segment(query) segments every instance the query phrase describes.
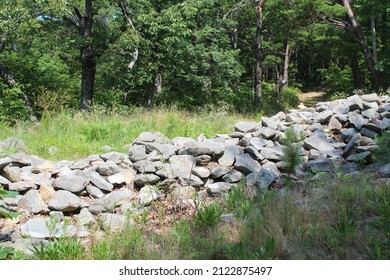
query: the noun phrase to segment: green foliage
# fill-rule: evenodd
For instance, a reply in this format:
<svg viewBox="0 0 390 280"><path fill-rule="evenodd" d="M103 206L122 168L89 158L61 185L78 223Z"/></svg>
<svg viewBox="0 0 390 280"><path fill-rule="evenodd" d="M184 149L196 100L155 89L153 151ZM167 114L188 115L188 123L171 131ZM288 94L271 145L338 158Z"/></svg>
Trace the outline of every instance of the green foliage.
<svg viewBox="0 0 390 280"><path fill-rule="evenodd" d="M373 151L373 155L374 159L385 163L389 162L390 158L390 149L389 151L390 143L390 132L384 132L381 136L377 137L376 142L377 140L378 148Z"/></svg>
<svg viewBox="0 0 390 280"><path fill-rule="evenodd" d="M81 259L84 253L85 253L85 249L77 238L69 238L64 237L60 238L57 238L45 245L41 241L40 246L34 246L32 250L35 259L42 260L74 260Z"/></svg>
<svg viewBox="0 0 390 280"><path fill-rule="evenodd" d="M353 89L354 91L353 82L352 69L348 66L341 67L336 64L332 64L331 66L325 69L318 70L323 77L324 85L328 90L328 93L331 95L332 99L336 99L345 98L349 96L353 95Z"/></svg>
<svg viewBox="0 0 390 280"><path fill-rule="evenodd" d="M14 256L15 252L14 248L10 247L4 247L0 246L0 260L6 260L12 258Z"/></svg>
<svg viewBox="0 0 390 280"><path fill-rule="evenodd" d="M301 140L291 127L290 128L286 130L284 135L282 139L280 139L280 142L284 145L283 150L283 154L281 158L281 160L285 163L286 167L286 170L288 174L293 174L298 166L298 165L302 163L302 157L300 156L300 152L302 149L302 145L300 142Z"/></svg>
<svg viewBox="0 0 390 280"><path fill-rule="evenodd" d="M248 194L245 189L246 184L244 180L236 186L232 188L229 192L224 195L224 201L226 209L229 213L234 213L236 217L243 220L247 217L250 212L252 208L252 205L251 198Z"/></svg>
<svg viewBox="0 0 390 280"><path fill-rule="evenodd" d="M207 205L202 209L198 209L194 218L195 223L198 227L202 228L214 228L219 224L221 216L223 212L223 210L220 205L216 202L214 202L208 205Z"/></svg>
<svg viewBox="0 0 390 280"><path fill-rule="evenodd" d="M26 120L28 115L25 107L25 103L23 101L20 97L21 89L17 87L10 90L7 86L0 82L0 122L4 122L9 124L13 124L19 120Z"/></svg>

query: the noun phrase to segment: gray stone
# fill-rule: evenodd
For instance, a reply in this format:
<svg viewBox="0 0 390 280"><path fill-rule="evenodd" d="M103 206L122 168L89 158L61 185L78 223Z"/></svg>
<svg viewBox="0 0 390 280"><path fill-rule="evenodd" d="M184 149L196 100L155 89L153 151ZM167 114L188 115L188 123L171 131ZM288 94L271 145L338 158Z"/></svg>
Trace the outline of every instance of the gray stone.
<svg viewBox="0 0 390 280"><path fill-rule="evenodd" d="M211 173L209 169L205 167L197 166L195 166L192 171L192 175L193 174L199 177L200 178L207 178L209 177Z"/></svg>
<svg viewBox="0 0 390 280"><path fill-rule="evenodd" d="M183 178L182 181L183 184L185 184L195 187L200 187L206 184L205 183L205 182L195 175L192 174L190 178L188 179Z"/></svg>
<svg viewBox="0 0 390 280"><path fill-rule="evenodd" d="M365 127L364 126L361 130L361 134L364 136L366 136L372 139L374 139L380 134L372 130Z"/></svg>
<svg viewBox="0 0 390 280"><path fill-rule="evenodd" d="M223 176L229 172L230 172L230 169L228 167L218 166L212 170L211 173L212 178L216 179L221 177Z"/></svg>
<svg viewBox="0 0 390 280"><path fill-rule="evenodd" d="M48 212L48 208L46 204L43 200L38 190L30 190L19 200L18 205L19 208L25 209L31 213L35 214Z"/></svg>
<svg viewBox="0 0 390 280"><path fill-rule="evenodd" d="M37 187L33 182L29 182L21 181L22 182L18 182L9 184L9 190L11 191L15 191L20 192L27 191L33 189L37 189Z"/></svg>
<svg viewBox="0 0 390 280"><path fill-rule="evenodd" d="M171 166L172 171L175 177L182 178L187 178L187 180L190 176L192 171L196 164L196 161L194 157L189 155L176 155L174 156L173 156L169 159Z"/></svg>
<svg viewBox="0 0 390 280"><path fill-rule="evenodd" d="M240 155L236 156L236 158L234 166L236 169L246 174L255 172L259 172L261 168L260 164L256 161L252 159L252 157L247 154L242 154L244 155Z"/></svg>
<svg viewBox="0 0 390 280"><path fill-rule="evenodd" d="M377 113L377 109L366 109L368 110L364 110L361 115L364 117L368 118L369 119L376 118Z"/></svg>
<svg viewBox="0 0 390 280"><path fill-rule="evenodd" d="M201 155L208 155L213 156L218 155L222 155L225 149L225 147L224 143L211 139L207 139L201 142L187 142L185 145L184 149L181 150L177 153L180 155L190 155L195 157Z"/></svg>
<svg viewBox="0 0 390 280"><path fill-rule="evenodd" d="M304 165L306 169L307 170L314 173L321 172L331 172L333 168L333 164L331 159L315 159L317 160L313 160L306 163Z"/></svg>
<svg viewBox="0 0 390 280"><path fill-rule="evenodd" d="M260 135L266 139L271 139L275 137L275 136L278 132L277 130L270 127L264 127L259 129Z"/></svg>
<svg viewBox="0 0 390 280"><path fill-rule="evenodd" d="M13 166L5 166L1 172L0 174L7 179L12 182L18 182L22 181L22 179L20 173L21 171L19 167Z"/></svg>
<svg viewBox="0 0 390 280"><path fill-rule="evenodd" d="M120 170L118 166L118 165L111 161L107 161L107 162L99 164L97 170L98 173L103 176L108 176L113 175L119 172Z"/></svg>
<svg viewBox="0 0 390 280"><path fill-rule="evenodd" d="M377 133L377 134L381 134L382 132L382 128L381 128L379 123L375 123L369 122L371 123L366 123L364 126L364 128L366 128Z"/></svg>
<svg viewBox="0 0 390 280"><path fill-rule="evenodd" d="M343 126L342 125L338 119L337 120L336 116L332 116L329 121L328 126L329 129L334 130L341 130Z"/></svg>
<svg viewBox="0 0 390 280"><path fill-rule="evenodd" d="M122 173L120 172L118 173L117 173L107 177L107 180L110 184L115 185L122 185L126 184L126 181Z"/></svg>
<svg viewBox="0 0 390 280"><path fill-rule="evenodd" d="M220 218L220 221L226 223L235 223L236 219L235 220L235 215L232 213L228 214L222 214Z"/></svg>
<svg viewBox="0 0 390 280"><path fill-rule="evenodd" d="M88 172L86 175L88 179L89 179L91 183L100 189L106 191L111 191L113 188L113 184L108 182L102 177L101 177L99 173L95 172Z"/></svg>
<svg viewBox="0 0 390 280"><path fill-rule="evenodd" d="M237 144L242 147L246 147L249 146L250 140L250 138L245 136L243 137L239 140Z"/></svg>
<svg viewBox="0 0 390 280"><path fill-rule="evenodd" d="M390 163L386 163L388 164L382 165L379 169L379 175L382 177L389 178L390 176Z"/></svg>
<svg viewBox="0 0 390 280"><path fill-rule="evenodd" d="M0 158L0 170L4 168L6 166L12 163L13 162L11 158L7 157L3 158Z"/></svg>
<svg viewBox="0 0 390 280"><path fill-rule="evenodd" d="M208 189L207 189L210 194L214 196L220 195L221 193L225 191L229 191L232 187L233 185L229 183L223 182L219 182L210 184L207 185Z"/></svg>
<svg viewBox="0 0 390 280"><path fill-rule="evenodd" d="M173 145L180 147L184 147L187 143L191 142L195 142L196 144L196 140L192 139L194 138L184 137L176 137L174 138L169 142Z"/></svg>
<svg viewBox="0 0 390 280"><path fill-rule="evenodd" d="M350 111L351 111L359 109L363 109L362 99L357 95L355 95L347 98L345 103L348 107L349 105Z"/></svg>
<svg viewBox="0 0 390 280"><path fill-rule="evenodd" d="M349 128L347 129L346 129L342 131L341 130L341 135L343 139L349 139L354 135L358 133L358 131L354 128Z"/></svg>
<svg viewBox="0 0 390 280"><path fill-rule="evenodd" d="M245 178L245 176L242 172L235 170L233 170L231 171L222 177L222 180L229 183L234 183L239 182Z"/></svg>
<svg viewBox="0 0 390 280"><path fill-rule="evenodd" d="M64 212L69 212L74 211L80 208L81 206L81 201L79 197L72 193L68 191L64 190L59 190L58 192L57 190L48 202L48 205L50 209L54 210L58 210Z"/></svg>
<svg viewBox="0 0 390 280"><path fill-rule="evenodd" d="M146 185L148 186L144 186L140 191L138 195L138 199L140 200L140 204L146 206L150 205L153 201L157 201L158 199L161 195L160 191L155 187L154 186Z"/></svg>
<svg viewBox="0 0 390 280"><path fill-rule="evenodd" d="M355 112L349 112L348 115L349 121L353 126L359 130L361 129L366 122L366 120L359 114Z"/></svg>
<svg viewBox="0 0 390 280"><path fill-rule="evenodd" d="M122 163L124 163L129 164L128 157L126 154L113 151L111 152L109 152L100 156L104 161L109 162L113 162L118 165Z"/></svg>
<svg viewBox="0 0 390 280"><path fill-rule="evenodd" d="M80 211L80 213L76 216L77 218L77 223L80 225L91 225L95 223L96 221L96 220L93 214L86 208L82 208Z"/></svg>
<svg viewBox="0 0 390 280"><path fill-rule="evenodd" d="M152 174L139 174L134 177L134 185L139 188L140 188L147 184L154 184L160 181L160 177L156 175Z"/></svg>
<svg viewBox="0 0 390 280"><path fill-rule="evenodd" d="M128 217L127 217L123 215L106 213L102 213L104 214L100 214L99 218L103 225L104 229L109 230L113 232L124 230L127 226L135 224L134 223L134 221Z"/></svg>
<svg viewBox="0 0 390 280"><path fill-rule="evenodd" d="M240 152L238 148L234 145L228 145L226 147L222 157L218 159L218 161L219 165L227 167L233 165L235 160L235 157L240 154Z"/></svg>
<svg viewBox="0 0 390 280"><path fill-rule="evenodd" d="M154 151L161 155L163 160L167 160L168 159L172 156L176 154L176 152L180 150L180 146L169 144L150 143L146 143L147 151L147 152L151 153Z"/></svg>
<svg viewBox="0 0 390 280"><path fill-rule="evenodd" d="M101 191L102 190L98 188L93 185L89 184L86 187L86 191L94 198L100 198L104 196L105 194Z"/></svg>
<svg viewBox="0 0 390 280"><path fill-rule="evenodd" d="M155 173L158 169L154 162L146 160L140 160L142 161L135 162L133 166L134 169L140 173Z"/></svg>
<svg viewBox="0 0 390 280"><path fill-rule="evenodd" d="M72 165L70 167L71 170L73 170L77 169L82 170L90 166L90 161L87 159L84 159L80 160L76 162Z"/></svg>
<svg viewBox="0 0 390 280"><path fill-rule="evenodd" d="M234 127L234 130L240 132L246 133L248 132L252 132L256 130L258 126L259 125L255 122L247 122L241 121L237 123L236 123Z"/></svg>
<svg viewBox="0 0 390 280"><path fill-rule="evenodd" d="M114 212L114 209L124 203L130 200L133 196L133 192L127 189L124 189L124 190L112 192L106 195L102 198L95 200L95 202L94 203L102 205L105 209L106 211L110 212Z"/></svg>
<svg viewBox="0 0 390 280"><path fill-rule="evenodd" d="M171 179L175 178L175 176L172 171L171 166L170 164L166 163L164 163L162 167L158 170L157 170L155 174L159 176L159 177ZM157 177L156 179L158 179Z"/></svg>
<svg viewBox="0 0 390 280"><path fill-rule="evenodd" d="M317 119L316 117L316 122L320 122L318 123L324 124L328 122L331 118L333 115L333 111L331 110L326 110L318 114Z"/></svg>
<svg viewBox="0 0 390 280"><path fill-rule="evenodd" d="M331 157L338 158L340 157L340 153L329 143L325 137L325 136L320 133L314 133L309 137L305 139L304 140L304 144L306 148L311 149L315 149L321 152L326 154Z"/></svg>
<svg viewBox="0 0 390 280"><path fill-rule="evenodd" d="M195 157L196 163L203 166L208 165L211 161L211 156L207 155L202 155Z"/></svg>
<svg viewBox="0 0 390 280"><path fill-rule="evenodd" d="M159 143L167 143L169 142L169 138L166 137L166 136L159 132L153 132L155 133L147 132L143 132L135 139L134 143L146 142Z"/></svg>
<svg viewBox="0 0 390 280"><path fill-rule="evenodd" d="M78 229L72 225L67 225L63 222L58 223L58 221L48 218L32 218L25 223L21 227L21 236L28 236L31 238L42 238L40 239L67 236L75 236L84 237L88 235L85 229Z"/></svg>
<svg viewBox="0 0 390 280"><path fill-rule="evenodd" d="M363 101L368 102L374 102L378 104L380 103L380 97L375 93L371 93L373 94L369 94L361 95L360 97Z"/></svg>
<svg viewBox="0 0 390 280"><path fill-rule="evenodd" d="M145 160L147 157L146 151L146 147L143 145L133 145L135 146L131 146L129 150L129 159L134 162L141 161L141 160Z"/></svg>
<svg viewBox="0 0 390 280"><path fill-rule="evenodd" d="M0 185L6 185L7 186L11 184L11 182L7 179L1 176L0 177Z"/></svg>
<svg viewBox="0 0 390 280"><path fill-rule="evenodd" d="M246 148L245 148L244 152L248 154L251 154L254 159L262 161L263 159L264 161L264 157L260 154L262 153L258 152L254 147L250 146Z"/></svg>
<svg viewBox="0 0 390 280"><path fill-rule="evenodd" d="M371 157L371 153L368 151L364 151L366 152L357 153L349 156L345 159L348 161L356 162L360 162L365 160L369 160Z"/></svg>
<svg viewBox="0 0 390 280"><path fill-rule="evenodd" d="M174 200L181 200L194 199L196 194L196 190L194 187L190 186L178 186L174 188L170 194L171 199Z"/></svg>
<svg viewBox="0 0 390 280"><path fill-rule="evenodd" d="M355 133L349 140L347 145L344 149L343 152L343 156L346 157L350 155L353 150L353 148L357 146L359 143L361 136L361 134L359 133Z"/></svg>
<svg viewBox="0 0 390 280"><path fill-rule="evenodd" d="M250 140L250 145L254 147L255 149L259 151L259 150L267 145L267 140L266 140L262 138L256 137L252 137Z"/></svg>
<svg viewBox="0 0 390 280"><path fill-rule="evenodd" d="M85 190L86 185L89 183L89 179L83 176L74 175L72 176L62 176L55 180L54 185L56 188L69 191L75 193L79 193Z"/></svg>
<svg viewBox="0 0 390 280"><path fill-rule="evenodd" d="M92 213L96 215L100 214L107 211L105 207L103 205L95 203L96 204L93 204L89 205L88 210Z"/></svg>
<svg viewBox="0 0 390 280"><path fill-rule="evenodd" d="M261 154L263 158L270 160L276 161L280 160L280 159L283 154L283 149L280 147L265 147L260 150L260 154Z"/></svg>

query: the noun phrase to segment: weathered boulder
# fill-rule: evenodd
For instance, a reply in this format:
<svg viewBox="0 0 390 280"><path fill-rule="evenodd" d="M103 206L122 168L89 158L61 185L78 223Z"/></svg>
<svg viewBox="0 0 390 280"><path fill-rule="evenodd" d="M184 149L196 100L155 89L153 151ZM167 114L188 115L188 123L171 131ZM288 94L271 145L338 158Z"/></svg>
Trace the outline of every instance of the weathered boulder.
<svg viewBox="0 0 390 280"><path fill-rule="evenodd" d="M255 172L259 172L262 166L249 155L247 154L243 154L241 155L236 156L235 164L234 165L235 169L236 169L246 174Z"/></svg>
<svg viewBox="0 0 390 280"><path fill-rule="evenodd" d="M48 202L48 207L53 210L56 210L64 212L71 212L76 210L80 208L81 206L81 200L78 196L73 193L69 191L64 190L60 190L55 192Z"/></svg>
<svg viewBox="0 0 390 280"><path fill-rule="evenodd" d="M64 175L66 176L61 176L57 179L55 180L54 187L58 189L65 190L69 191L73 193L79 193L83 191L89 182L90 181L87 177L76 175L71 176L69 175Z"/></svg>
<svg viewBox="0 0 390 280"><path fill-rule="evenodd" d="M18 205L19 208L25 209L31 213L35 214L40 213L44 213L48 212L48 208L47 205L42 198L38 190L30 190L19 200Z"/></svg>

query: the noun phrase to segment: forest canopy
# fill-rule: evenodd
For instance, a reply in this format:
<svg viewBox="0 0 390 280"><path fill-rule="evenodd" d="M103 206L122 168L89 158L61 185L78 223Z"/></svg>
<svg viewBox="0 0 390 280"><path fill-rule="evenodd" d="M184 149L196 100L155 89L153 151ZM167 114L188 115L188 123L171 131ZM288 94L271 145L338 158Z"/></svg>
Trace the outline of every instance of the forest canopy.
<svg viewBox="0 0 390 280"><path fill-rule="evenodd" d="M298 90L322 89L337 98L361 92L385 92L390 84L390 2L386 0L199 0L125 0L121 1L95 0L2 0L0 4L0 121L12 122L19 119L33 119L48 111L54 111L64 108L87 110L95 103L109 108L138 106L173 105L190 110L208 106L238 111L255 111L270 104L276 104L280 107L295 105Z"/></svg>

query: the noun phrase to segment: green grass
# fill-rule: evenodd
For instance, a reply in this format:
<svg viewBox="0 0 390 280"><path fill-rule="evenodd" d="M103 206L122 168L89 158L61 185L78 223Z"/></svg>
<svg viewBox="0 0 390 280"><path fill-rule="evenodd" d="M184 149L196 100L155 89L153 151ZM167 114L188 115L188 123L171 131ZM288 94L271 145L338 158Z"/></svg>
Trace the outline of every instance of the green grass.
<svg viewBox="0 0 390 280"><path fill-rule="evenodd" d="M27 123L19 123L12 127L0 123L0 139L15 136L23 140L28 148L28 153L40 156L47 159L58 160L67 159L71 160L83 158L91 154L102 154L101 146L110 145L116 151L127 152L123 146L129 144L143 131L154 132L159 131L171 139L177 136L197 138L202 133L208 137L212 137L219 133L232 133L234 124L239 120L254 120L241 115L225 112L212 112L204 111L197 113L191 113L171 108L164 108L156 109L151 112L139 108L128 112L113 112L95 107L92 113L88 114L74 113L66 111L44 115L39 124L34 126ZM54 154L49 152L50 146L59 149Z"/></svg>

